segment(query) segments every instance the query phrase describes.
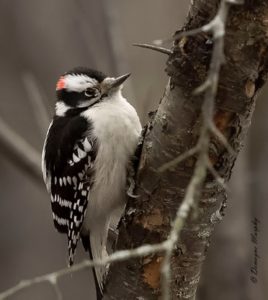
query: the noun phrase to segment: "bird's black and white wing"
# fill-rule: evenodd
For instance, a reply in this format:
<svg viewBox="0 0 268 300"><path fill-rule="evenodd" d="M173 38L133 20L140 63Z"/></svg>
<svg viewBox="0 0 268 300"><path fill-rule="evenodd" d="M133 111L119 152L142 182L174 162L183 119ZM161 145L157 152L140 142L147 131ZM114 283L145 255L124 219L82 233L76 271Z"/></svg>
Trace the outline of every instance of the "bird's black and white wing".
<svg viewBox="0 0 268 300"><path fill-rule="evenodd" d="M59 232L67 234L68 238L69 265L73 265L75 251L80 237L80 233L85 215L88 201L93 180L93 173L94 162L96 155L96 141L92 135L87 122L84 121L82 117L75 117L68 120L57 118L54 119L49 129L43 152L43 173L47 186L51 195L51 203L54 225ZM64 131L60 130L64 127Z"/></svg>

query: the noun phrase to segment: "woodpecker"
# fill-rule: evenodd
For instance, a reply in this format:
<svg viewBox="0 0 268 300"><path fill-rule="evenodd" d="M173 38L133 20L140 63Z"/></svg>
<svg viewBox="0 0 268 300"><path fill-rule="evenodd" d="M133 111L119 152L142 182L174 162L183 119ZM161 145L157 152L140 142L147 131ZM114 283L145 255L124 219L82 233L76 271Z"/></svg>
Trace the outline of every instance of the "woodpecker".
<svg viewBox="0 0 268 300"><path fill-rule="evenodd" d="M116 78L108 77L101 72L86 68L78 67L62 75L56 85L56 93L57 99L55 107L55 114L47 132L42 154L42 168L44 180L51 199L52 214L55 228L60 232L67 235L68 243L68 255L69 265L73 265L76 248L80 238L85 248L90 254L91 259L101 259L107 255L106 249L108 230L111 222L118 222L118 212L123 210L125 202L128 167L136 149L141 132L141 124L135 108L121 95L122 83L131 75L127 74ZM94 276L97 283L97 294L100 299L103 292L103 284L107 268L97 266L94 270Z"/></svg>

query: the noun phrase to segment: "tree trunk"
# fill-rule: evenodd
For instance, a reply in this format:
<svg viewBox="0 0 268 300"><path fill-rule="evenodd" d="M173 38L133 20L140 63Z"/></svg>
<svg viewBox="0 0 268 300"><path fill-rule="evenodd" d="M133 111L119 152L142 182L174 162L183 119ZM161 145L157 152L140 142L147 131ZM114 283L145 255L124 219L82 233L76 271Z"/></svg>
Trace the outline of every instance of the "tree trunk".
<svg viewBox="0 0 268 300"><path fill-rule="evenodd" d="M224 220L220 225L215 228L215 232L211 239L211 245L205 262L202 269L201 280L198 290L198 300L247 300L256 299L261 300L261 298L250 296L249 287L253 285L250 281L250 271L249 260L252 256L250 240L250 234L251 230L250 201L249 164L248 157L248 142L246 147L242 150L236 163L230 183L230 193L228 193L228 203Z"/></svg>
<svg viewBox="0 0 268 300"><path fill-rule="evenodd" d="M202 96L193 96L193 90L205 81L209 65L213 41L209 34L200 34L196 36L180 38L174 42L173 53L169 57L166 70L170 78L158 109L148 125L141 155L137 178L137 192L141 196L136 199L129 199L125 215L120 227L117 249L127 249L137 247L143 244L152 244L160 242L168 237L171 223L182 200L195 166L195 158L190 158L172 169L160 174L157 169L165 163L195 146L202 124L201 114ZM226 31L225 46L226 63L221 71L214 121L217 127L225 136L237 155L241 148L250 123L257 96L266 79L268 67L268 7L265 0L246 1L243 6L232 6ZM196 214L191 214L181 233L180 240L173 254L171 267L173 273L171 285L172 299L195 299L202 264L209 246L209 240L216 223L223 217L226 198L226 193L216 182L212 176L208 175L199 200ZM148 257L129 260L111 266L104 299L158 299L160 294L160 270L163 254L159 253ZM193 0L184 28L184 31L197 28L207 23L215 16L219 2L214 0ZM209 156L214 167L223 179L229 180L236 156L227 152L218 139L212 137Z"/></svg>

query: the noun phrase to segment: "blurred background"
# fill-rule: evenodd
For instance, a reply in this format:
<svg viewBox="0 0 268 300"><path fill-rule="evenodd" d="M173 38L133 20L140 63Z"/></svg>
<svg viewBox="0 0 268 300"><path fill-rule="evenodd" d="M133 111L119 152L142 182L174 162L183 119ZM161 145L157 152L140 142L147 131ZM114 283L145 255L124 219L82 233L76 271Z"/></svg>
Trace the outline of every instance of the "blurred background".
<svg viewBox="0 0 268 300"><path fill-rule="evenodd" d="M34 0L16 1L0 0L0 86L1 90L0 109L0 134L9 127L40 153L48 124L47 117L40 117L39 111L46 110L52 118L55 99L55 84L60 74L76 66L86 66L100 70L111 76L132 72L131 78L125 86L124 94L136 108L143 123L147 121L147 113L157 107L168 78L164 72L166 56L151 51L133 47L132 43L149 43L154 40L169 38L183 23L191 0L157 0L135 1L113 0L56 0L38 1ZM237 162L230 185L231 190L225 219L216 228L204 267L199 293L199 300L244 300L251 299L262 300L267 299L268 289L268 266L268 240L267 235L268 219L265 215L268 211L268 190L267 186L268 164L268 129L266 89L259 98L251 130L246 145ZM0 292L24 279L30 278L57 270L67 266L67 244L66 237L57 233L53 228L49 197L42 182L23 168L17 166L14 156L5 146L1 136L0 144ZM84 271L61 279L59 284L64 296L64 300L79 299L95 299L94 284L90 271ZM55 299L52 287L43 283L16 295L11 299ZM258 267L258 282L252 284L250 270L254 257L254 246L250 239L254 228L251 222L255 217L260 221L258 240L258 249L260 256ZM80 261L87 257L80 244L76 261ZM21 144L18 136L12 136L11 142Z"/></svg>

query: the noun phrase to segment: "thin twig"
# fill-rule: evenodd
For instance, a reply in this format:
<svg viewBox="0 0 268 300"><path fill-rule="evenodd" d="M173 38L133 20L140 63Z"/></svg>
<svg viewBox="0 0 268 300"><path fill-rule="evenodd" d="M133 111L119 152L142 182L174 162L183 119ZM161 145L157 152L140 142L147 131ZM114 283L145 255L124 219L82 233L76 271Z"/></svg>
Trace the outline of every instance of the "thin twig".
<svg viewBox="0 0 268 300"><path fill-rule="evenodd" d="M207 168L218 183L223 189L227 191L229 190L225 183L223 178L221 177L217 171L213 166L211 162L207 156Z"/></svg>
<svg viewBox="0 0 268 300"><path fill-rule="evenodd" d="M58 280L57 277L50 276L50 280L49 281L52 286L53 286L57 300L63 300L63 297L60 289L58 284Z"/></svg>
<svg viewBox="0 0 268 300"><path fill-rule="evenodd" d="M179 238L180 233L189 215L191 210L194 206L196 198L197 191L199 191L202 184L205 179L206 175L206 164L204 160L204 156L206 150L207 149L203 148L199 155L193 175L189 184L187 188L185 196L177 212L176 216L170 235L168 242L169 242L169 246L166 252L163 263L162 268L161 287L162 285L162 299L166 300L170 299L170 289L171 273L170 262L174 248ZM200 139L207 139L204 134Z"/></svg>
<svg viewBox="0 0 268 300"><path fill-rule="evenodd" d="M186 192L185 196L177 212L175 220L171 230L170 236L168 240L169 246L166 252L163 263L161 272L162 272L161 282L162 292L162 300L170 300L170 287L171 275L170 262L174 248L179 238L180 233L189 215L191 210L195 205L195 201L197 197L203 183L206 177L206 161L205 159L209 145L209 135L207 134L207 130L203 126L199 139L198 143L201 148L199 154L196 164L195 168L194 173L188 186Z"/></svg>
<svg viewBox="0 0 268 300"><path fill-rule="evenodd" d="M225 147L231 155L235 156L236 154L234 150L227 140L226 138L221 132L215 125L213 122L210 125L210 129L213 134L214 134Z"/></svg>
<svg viewBox="0 0 268 300"><path fill-rule="evenodd" d="M50 121L50 119L48 111L45 105L45 102L37 82L35 78L31 73L27 72L26 72L22 74L22 80L24 84L26 90L28 94L28 98L30 103L32 107L33 114L37 123L41 133L45 135L47 129Z"/></svg>
<svg viewBox="0 0 268 300"><path fill-rule="evenodd" d="M224 35L224 30L225 26L223 26L222 22L225 25L226 17L228 13L229 8L225 9L225 7L222 11L221 7L218 11L217 15L207 24L199 28L194 29L186 31L183 31L178 33L173 36L173 40L179 39L183 37L196 35L197 34L204 32L204 33L211 32L213 33L215 39ZM231 4L236 5L240 5L244 3L244 0L222 0L221 5L219 6L225 5L226 7L230 5Z"/></svg>
<svg viewBox="0 0 268 300"><path fill-rule="evenodd" d="M176 158L164 164L160 167L158 168L158 172L162 173L163 172L176 166L183 161L197 153L199 151L199 147L197 146L194 147L188 151L180 155Z"/></svg>
<svg viewBox="0 0 268 300"><path fill-rule="evenodd" d="M0 294L0 300L4 300L13 295L33 285L48 282L53 286L57 285L58 279L69 274L84 270L92 267L99 266L104 266L110 263L112 263L126 260L131 258L149 255L149 254L164 251L168 248L168 244L165 240L163 243L152 245L144 245L135 249L118 251L108 256L101 260L96 260L94 261L90 260L86 260L73 266L69 268L65 268L57 271L28 280L24 280L20 282L20 283Z"/></svg>
<svg viewBox="0 0 268 300"><path fill-rule="evenodd" d="M210 78L207 78L207 79L203 84L198 87L193 91L193 95L196 96L204 92L211 86L212 82Z"/></svg>
<svg viewBox="0 0 268 300"><path fill-rule="evenodd" d="M148 49L159 52L165 54L169 55L173 53L172 52L171 50L166 48L153 45L147 44L145 44L135 43L131 45L142 48Z"/></svg>
<svg viewBox="0 0 268 300"><path fill-rule="evenodd" d="M0 120L0 140L1 150L5 151L5 155L13 162L31 175L34 179L40 182L42 177L41 174L41 156L39 152L35 149L23 138L19 135L11 128L9 126L1 117Z"/></svg>

